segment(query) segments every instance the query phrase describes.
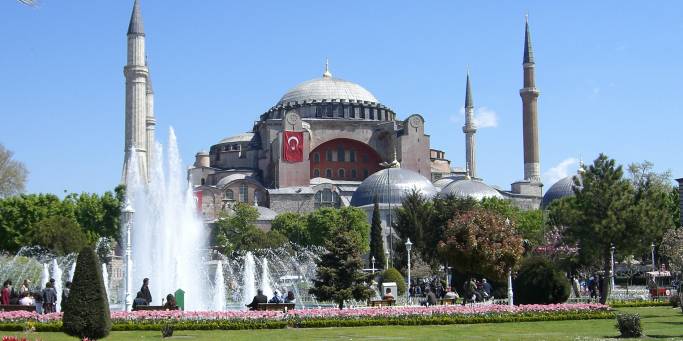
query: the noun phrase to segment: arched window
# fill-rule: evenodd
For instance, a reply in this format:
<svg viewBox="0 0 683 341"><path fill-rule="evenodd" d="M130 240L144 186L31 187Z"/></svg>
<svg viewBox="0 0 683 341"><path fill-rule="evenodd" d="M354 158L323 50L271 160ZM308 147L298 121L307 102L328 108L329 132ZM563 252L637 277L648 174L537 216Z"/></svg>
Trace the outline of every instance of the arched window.
<svg viewBox="0 0 683 341"><path fill-rule="evenodd" d="M326 168L325 174L326 178L327 178L331 179L332 177L332 170L328 168L327 170Z"/></svg>
<svg viewBox="0 0 683 341"><path fill-rule="evenodd" d="M357 173L356 169L351 169L351 177L352 179L356 179L357 177Z"/></svg>
<svg viewBox="0 0 683 341"><path fill-rule="evenodd" d="M338 177L340 178L344 178L345 176L345 169L341 168L339 169L338 170Z"/></svg>
<svg viewBox="0 0 683 341"><path fill-rule="evenodd" d="M332 161L333 157L333 153L332 150L327 150L326 153L326 161Z"/></svg>
<svg viewBox="0 0 683 341"><path fill-rule="evenodd" d="M225 199L232 200L234 200L234 194L233 190L229 189L228 188L225 192Z"/></svg>
<svg viewBox="0 0 683 341"><path fill-rule="evenodd" d="M205 185L205 180L203 177L201 180L201 185Z"/></svg>
<svg viewBox="0 0 683 341"><path fill-rule="evenodd" d="M317 152L315 152L314 155L313 160L314 158L314 163L320 163L320 154Z"/></svg>
<svg viewBox="0 0 683 341"><path fill-rule="evenodd" d="M248 201L248 188L247 184L244 184L244 183L240 185L239 190L239 201L242 202L247 203Z"/></svg>
<svg viewBox="0 0 683 341"><path fill-rule="evenodd" d="M314 168L313 174L314 179L316 177L320 177L320 170L316 168L315 170Z"/></svg>
<svg viewBox="0 0 683 341"><path fill-rule="evenodd" d="M363 169L363 178L367 178L369 174L368 175L368 171L367 169Z"/></svg>
<svg viewBox="0 0 683 341"><path fill-rule="evenodd" d="M315 208L326 207L332 207L339 208L341 202L339 194L335 192L328 188L326 188L319 191L315 193Z"/></svg>
<svg viewBox="0 0 683 341"><path fill-rule="evenodd" d="M344 148L341 144L337 149L337 161L340 162L344 162L345 160L345 153Z"/></svg>
<svg viewBox="0 0 683 341"><path fill-rule="evenodd" d="M351 162L355 162L356 160L356 155L355 150L350 150L349 155L349 161Z"/></svg>

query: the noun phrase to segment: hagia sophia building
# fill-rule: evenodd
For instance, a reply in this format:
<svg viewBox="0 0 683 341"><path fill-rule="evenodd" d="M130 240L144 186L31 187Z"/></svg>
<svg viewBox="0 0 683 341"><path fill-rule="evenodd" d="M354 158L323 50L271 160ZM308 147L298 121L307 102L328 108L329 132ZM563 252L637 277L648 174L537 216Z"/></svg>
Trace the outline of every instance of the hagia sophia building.
<svg viewBox="0 0 683 341"><path fill-rule="evenodd" d="M520 180L512 183L509 190L487 185L477 174L476 151L476 128L473 118L473 96L468 72L465 90L465 123L462 129L465 142L466 166L459 168L453 167L444 152L433 147L427 134L429 122L419 114L408 115L395 112L387 103L383 103L371 92L359 84L335 77L326 64L322 75L294 86L264 112L247 132L220 139L206 151L199 151L188 172L204 219L208 224L216 220L220 212L229 212L236 203L241 202L256 206L259 211L259 226L267 229L277 214L285 212L310 212L321 207L360 207L370 214L376 197L383 212L382 221L390 220L390 213L412 189L416 189L428 197L451 195L479 199L486 197L509 199L515 205L524 209L539 209L543 198L540 170L537 99L540 93L535 83L535 64L529 27L527 19L522 63L523 83L520 92L522 104L524 153L520 160ZM138 0L136 0L128 29L128 62L124 69L126 81L125 160L135 157L142 173L148 172L146 166L153 153L155 125L153 90L145 56L145 33Z"/></svg>

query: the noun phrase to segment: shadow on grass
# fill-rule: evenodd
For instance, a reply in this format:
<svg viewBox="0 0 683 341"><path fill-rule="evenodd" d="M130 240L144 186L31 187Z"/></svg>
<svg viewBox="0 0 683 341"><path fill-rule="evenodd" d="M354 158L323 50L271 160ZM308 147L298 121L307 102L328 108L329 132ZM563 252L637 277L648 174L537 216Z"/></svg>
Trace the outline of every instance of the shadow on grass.
<svg viewBox="0 0 683 341"><path fill-rule="evenodd" d="M661 339L665 339L678 338L683 337L683 334L677 335L656 335L646 334L647 337L652 338Z"/></svg>

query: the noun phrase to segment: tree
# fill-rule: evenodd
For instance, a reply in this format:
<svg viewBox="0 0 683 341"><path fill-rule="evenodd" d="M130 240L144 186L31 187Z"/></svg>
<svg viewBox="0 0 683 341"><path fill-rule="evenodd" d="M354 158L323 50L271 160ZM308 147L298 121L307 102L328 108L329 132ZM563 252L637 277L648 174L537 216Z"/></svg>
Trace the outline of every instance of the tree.
<svg viewBox="0 0 683 341"><path fill-rule="evenodd" d="M683 228L671 228L665 233L660 246L660 251L665 257L669 259L669 264L672 271L683 271Z"/></svg>
<svg viewBox="0 0 683 341"><path fill-rule="evenodd" d="M77 264L69 297L64 307L63 328L67 334L81 338L100 339L106 337L111 329L112 325L107 297L103 281L100 262L92 247L84 247L78 256Z"/></svg>
<svg viewBox="0 0 683 341"><path fill-rule="evenodd" d="M543 257L535 256L526 258L521 265L513 287L515 300L519 304L554 304L566 302L570 294L570 284L566 277L548 260Z"/></svg>
<svg viewBox="0 0 683 341"><path fill-rule="evenodd" d="M36 227L30 231L30 241L29 245L39 245L49 249L61 256L74 252L76 252L92 242L74 219L60 216L52 216L42 220L36 224Z"/></svg>
<svg viewBox="0 0 683 341"><path fill-rule="evenodd" d="M481 207L495 211L504 216L509 220L514 222L518 232L524 239L529 241L533 245L540 245L543 241L543 216L542 211L537 209L533 210L523 210L513 205L510 200L491 197L485 198L481 201Z"/></svg>
<svg viewBox="0 0 683 341"><path fill-rule="evenodd" d="M271 225L272 231L276 231L286 236L288 240L298 245L305 246L311 245L306 216L297 213L287 212L288 213L283 213L276 216Z"/></svg>
<svg viewBox="0 0 683 341"><path fill-rule="evenodd" d="M7 197L18 194L24 191L26 179L28 174L27 170L23 163L12 159L13 153L0 144L0 198Z"/></svg>
<svg viewBox="0 0 683 341"><path fill-rule="evenodd" d="M238 251L252 251L260 249L275 248L282 246L287 242L287 238L281 232L274 230L266 232L258 228L255 223L259 216L258 210L253 206L243 203L238 203L234 208L232 214L223 214L216 223L216 227L214 231L215 239L219 249L225 254L229 254Z"/></svg>
<svg viewBox="0 0 683 341"><path fill-rule="evenodd" d="M398 291L397 295L401 296L405 294L406 290L406 284L404 279L400 272L396 269L392 267L389 268L382 273L382 282L395 282L397 285L397 291Z"/></svg>
<svg viewBox="0 0 683 341"><path fill-rule="evenodd" d="M330 240L340 233L349 232L356 245L360 252L364 253L369 251L369 242L370 226L367 221L367 217L364 211L358 208L352 207L345 207L340 209L330 208L321 208L309 214L307 218L308 228L311 245L315 245L324 246L328 240Z"/></svg>
<svg viewBox="0 0 683 341"><path fill-rule="evenodd" d="M488 211L480 208L476 208L465 212L456 212L444 231L443 240L438 243L438 251L450 264L468 277L474 274L479 274L497 280L504 279L508 272L516 266L524 251L522 239L515 229L514 222L507 221L505 217L494 211Z"/></svg>
<svg viewBox="0 0 683 341"><path fill-rule="evenodd" d="M375 197L373 211L371 229L370 253L369 256L370 260L373 256L375 260L375 264L379 264L380 269L385 263L384 244L382 234L382 229L380 213L377 197Z"/></svg>
<svg viewBox="0 0 683 341"><path fill-rule="evenodd" d="M652 174L650 165L630 166L631 179L625 179L622 168L604 154L600 155L582 175L582 188L578 187L580 181L575 177L575 197L571 200L562 200L562 204L553 208L552 219L566 225L565 235L569 241L577 243L579 247L579 259L582 264L590 265L601 264L605 274L610 274L610 250L613 245L619 253L625 255L646 252L648 243L642 241L653 240L662 235L662 229L672 226L671 210L667 205L668 189L663 191L657 176ZM609 288L609 276L605 275L600 301L605 304Z"/></svg>
<svg viewBox="0 0 683 341"><path fill-rule="evenodd" d="M323 255L317 263L317 270L316 277L313 281L314 287L309 289L309 293L313 295L319 300L330 300L336 302L341 310L344 306L344 301L349 299L364 300L368 299L374 295L374 291L370 288L371 274L365 274L363 271L363 266L359 251L354 237L350 232L340 232L334 236L334 238L326 243L327 253Z"/></svg>

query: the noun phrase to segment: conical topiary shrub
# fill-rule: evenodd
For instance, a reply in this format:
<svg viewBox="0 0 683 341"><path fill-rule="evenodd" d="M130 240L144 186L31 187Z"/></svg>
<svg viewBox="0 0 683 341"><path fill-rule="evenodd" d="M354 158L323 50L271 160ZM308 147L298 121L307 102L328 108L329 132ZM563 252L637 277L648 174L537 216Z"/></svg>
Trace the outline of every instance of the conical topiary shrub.
<svg viewBox="0 0 683 341"><path fill-rule="evenodd" d="M103 280L101 266L96 254L91 247L85 247L79 254L70 293L64 309L63 326L65 333L81 338L98 339L106 337L110 332L112 325L107 297Z"/></svg>

